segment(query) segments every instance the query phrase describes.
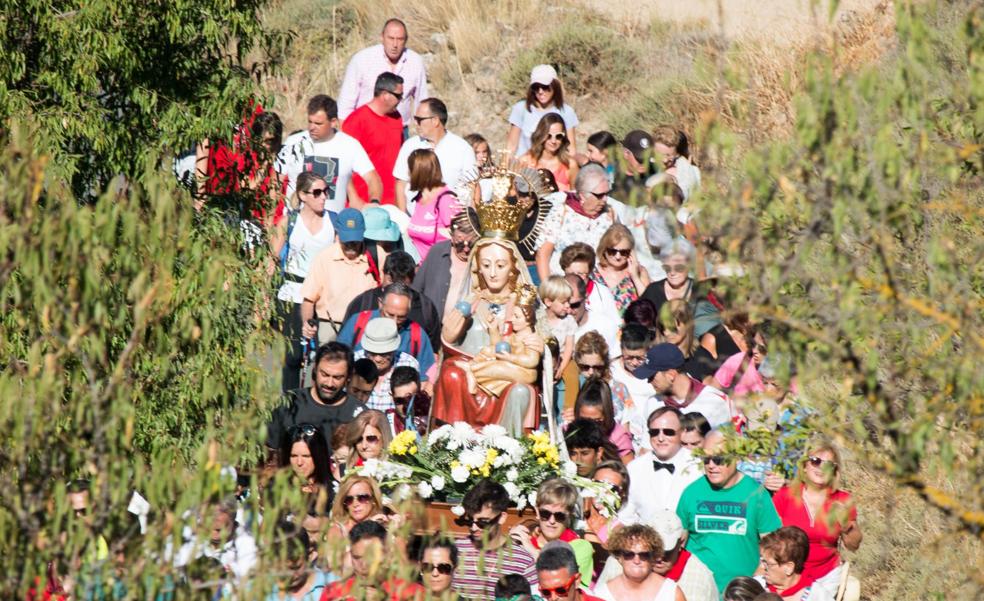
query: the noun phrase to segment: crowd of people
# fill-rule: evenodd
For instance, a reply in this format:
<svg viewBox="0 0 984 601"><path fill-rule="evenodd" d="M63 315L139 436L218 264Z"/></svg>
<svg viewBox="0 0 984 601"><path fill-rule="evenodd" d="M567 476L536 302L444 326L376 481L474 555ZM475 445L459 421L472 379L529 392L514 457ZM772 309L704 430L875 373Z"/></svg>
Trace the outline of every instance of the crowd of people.
<svg viewBox="0 0 984 601"><path fill-rule="evenodd" d="M252 244L268 243L277 262L277 321L285 340L282 375L284 401L273 413L265 441L268 473L286 473L311 500L308 513L279 526L276 541L256 541L236 501L215 504L204 542L191 536L169 559L183 570L209 560L227 576L217 598L246 591L260 546L275 545L290 559L291 570L269 599L537 599L658 601L824 600L844 595L841 547L856 551L862 538L851 494L838 486L842 463L836 446L818 434L811 438L785 474L767 457L739 457L728 440L756 426L781 432L804 417L792 368L769 344L777 325L751 319L738 294L721 295L716 288L728 270L709 262L697 212L688 201L699 189L701 177L686 133L673 126L631 131L620 139L605 130L578 139L580 121L553 66L533 67L526 96L513 105L504 129L507 147L496 153L484 135L452 133L449 106L429 93L424 62L408 46L407 26L395 18L383 26L381 43L358 52L349 63L337 100L319 93L307 103L307 128L285 137L277 116L257 108L230 143L214 141L200 150L200 192L247 191L274 203L247 211L242 228ZM609 484L622 503L612 516L561 476L540 483L531 522L507 523L511 497L501 483L481 479L461 501L460 531L407 535L407 516L386 502L386 491L356 468L386 455L393 437L459 421L502 424L515 436L549 428L582 477ZM520 209L514 230L481 210L490 198ZM413 566L410 578L380 565Z"/></svg>

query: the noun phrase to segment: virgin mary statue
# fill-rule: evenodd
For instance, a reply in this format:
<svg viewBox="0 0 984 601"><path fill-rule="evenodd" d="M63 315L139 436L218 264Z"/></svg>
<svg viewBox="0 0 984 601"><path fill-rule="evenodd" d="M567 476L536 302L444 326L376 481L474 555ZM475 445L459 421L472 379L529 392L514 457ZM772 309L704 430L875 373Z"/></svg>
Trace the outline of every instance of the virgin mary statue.
<svg viewBox="0 0 984 601"><path fill-rule="evenodd" d="M543 384L543 373L549 378L553 368L541 369L541 365L529 366L530 350L542 356L548 365L552 363L549 352L542 345L545 317L542 306L534 300L535 310L530 317L529 307L518 307L517 290L534 288L526 264L516 245L520 227L534 201L532 195L544 192L543 183L536 171L510 164L504 158L498 165L488 166L460 187L463 205L470 205L477 219L476 229L482 236L471 251L468 271L460 290L448 292L456 295L457 303L445 316L442 331L444 358L435 393L432 417L445 422L465 421L474 426L501 424L515 437L539 427L541 390L549 394L553 386ZM486 358L493 357L497 360L495 372L503 375L510 381L506 386L476 387L467 366L481 352L484 367ZM540 335L540 343L526 333L523 337L524 354L513 353L509 342L514 327L532 330ZM539 388L532 380L531 373L537 373L541 379ZM552 411L547 411L553 433Z"/></svg>

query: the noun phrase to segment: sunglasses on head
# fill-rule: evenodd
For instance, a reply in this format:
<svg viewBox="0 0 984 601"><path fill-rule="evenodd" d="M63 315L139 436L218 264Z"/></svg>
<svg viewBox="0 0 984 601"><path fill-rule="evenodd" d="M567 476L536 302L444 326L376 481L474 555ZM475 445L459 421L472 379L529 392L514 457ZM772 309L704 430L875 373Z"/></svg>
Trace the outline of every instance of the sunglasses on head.
<svg viewBox="0 0 984 601"><path fill-rule="evenodd" d="M662 264L663 272L669 273L673 272L680 273L685 273L689 272L689 266L685 264L675 264L677 265Z"/></svg>
<svg viewBox="0 0 984 601"><path fill-rule="evenodd" d="M628 257L631 255L632 249L626 249L608 248L605 253L609 256L614 256L618 255L624 257Z"/></svg>
<svg viewBox="0 0 984 601"><path fill-rule="evenodd" d="M836 468L837 464L833 460L829 460L816 456L808 456L807 462L812 466L818 468L822 467L825 463L830 464L832 468Z"/></svg>
<svg viewBox="0 0 984 601"><path fill-rule="evenodd" d="M632 561L637 558L641 561L650 563L661 558L661 556L652 551L648 551L638 552L626 550L617 551L617 555L624 561Z"/></svg>
<svg viewBox="0 0 984 601"><path fill-rule="evenodd" d="M557 522L555 523L563 524L567 522L568 514L562 511L554 512L538 508L537 510L539 521L550 522L552 517Z"/></svg>
<svg viewBox="0 0 984 601"><path fill-rule="evenodd" d="M672 437L676 435L678 431L672 428L649 428L648 431L650 437L656 437L662 434L667 437Z"/></svg>
<svg viewBox="0 0 984 601"><path fill-rule="evenodd" d="M453 564L448 563L441 563L435 564L427 562L421 562L421 573L430 573L436 570L443 575L452 575L454 568Z"/></svg>
<svg viewBox="0 0 984 601"><path fill-rule="evenodd" d="M324 195L327 195L327 188L318 188L307 191L309 192L306 192L315 198L318 198Z"/></svg>
<svg viewBox="0 0 984 601"><path fill-rule="evenodd" d="M551 90L553 88L549 85L546 85L538 83L531 84L531 88L535 93L543 91Z"/></svg>
<svg viewBox="0 0 984 601"><path fill-rule="evenodd" d="M498 523L498 522L502 514L501 512L495 516L488 518L477 518L467 515L460 516L454 520L457 526L470 528L474 525L481 530L485 530L492 525Z"/></svg>
<svg viewBox="0 0 984 601"><path fill-rule="evenodd" d="M580 574L576 572L564 585L552 588L543 588L541 585L540 592L543 597L547 599L558 598L567 596L571 588L580 576Z"/></svg>
<svg viewBox="0 0 984 601"><path fill-rule="evenodd" d="M357 501L360 504L366 504L371 502L373 498L372 495L363 493L364 494L351 495L344 496L343 503L346 508L350 506Z"/></svg>
<svg viewBox="0 0 984 601"><path fill-rule="evenodd" d="M726 466L731 464L732 458L727 456L721 455L715 455L713 456L705 456L701 458L702 462L705 466L711 463L713 463L718 466Z"/></svg>
<svg viewBox="0 0 984 601"><path fill-rule="evenodd" d="M365 435L360 438L360 442L366 442L371 444L375 444L380 441L380 437L376 435Z"/></svg>
<svg viewBox="0 0 984 601"><path fill-rule="evenodd" d="M297 424L291 427L290 432L292 436L294 435L313 436L317 430L317 427L311 424Z"/></svg>

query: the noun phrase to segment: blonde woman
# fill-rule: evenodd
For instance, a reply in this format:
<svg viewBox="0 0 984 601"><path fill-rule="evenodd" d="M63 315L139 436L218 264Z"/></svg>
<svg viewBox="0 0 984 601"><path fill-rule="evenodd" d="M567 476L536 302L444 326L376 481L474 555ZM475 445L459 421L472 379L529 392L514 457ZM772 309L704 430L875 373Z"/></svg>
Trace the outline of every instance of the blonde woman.
<svg viewBox="0 0 984 601"><path fill-rule="evenodd" d="M348 460L348 468L362 466L367 459L383 459L391 440L391 428L386 416L383 412L376 410L364 410L351 422L346 426L347 440L347 446L356 452L350 453Z"/></svg>
<svg viewBox="0 0 984 601"><path fill-rule="evenodd" d="M806 452L800 462L798 473L792 482L775 493L773 502L784 526L797 526L807 533L809 541L809 552L802 570L804 577L809 580L815 580L827 590L836 592L841 576L841 559L837 544L842 543L847 550L856 551L861 544L862 534L857 521L857 511L851 494L839 487L839 477L842 465L840 455L835 445L826 437L816 437L809 442Z"/></svg>
<svg viewBox="0 0 984 601"><path fill-rule="evenodd" d="M618 311L622 312L645 291L651 281L647 270L639 264L635 251L635 240L628 228L621 224L613 224L603 235L597 247L597 266L590 276L596 283L605 285L612 291Z"/></svg>

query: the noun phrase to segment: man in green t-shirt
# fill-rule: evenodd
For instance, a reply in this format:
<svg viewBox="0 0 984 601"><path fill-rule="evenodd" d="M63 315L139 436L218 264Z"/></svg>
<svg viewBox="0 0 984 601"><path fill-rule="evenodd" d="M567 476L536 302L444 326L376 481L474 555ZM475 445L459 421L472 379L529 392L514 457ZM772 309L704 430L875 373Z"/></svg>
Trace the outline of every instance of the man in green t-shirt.
<svg viewBox="0 0 984 601"><path fill-rule="evenodd" d="M722 594L729 582L737 576L751 576L759 566L759 537L781 527L781 521L766 490L754 480L738 472L736 458L724 454L724 436L718 432L711 432L705 439L703 460L705 467L705 477L694 482L684 490L677 507L677 513L688 533L686 549L698 557L713 573L717 587Z"/></svg>

